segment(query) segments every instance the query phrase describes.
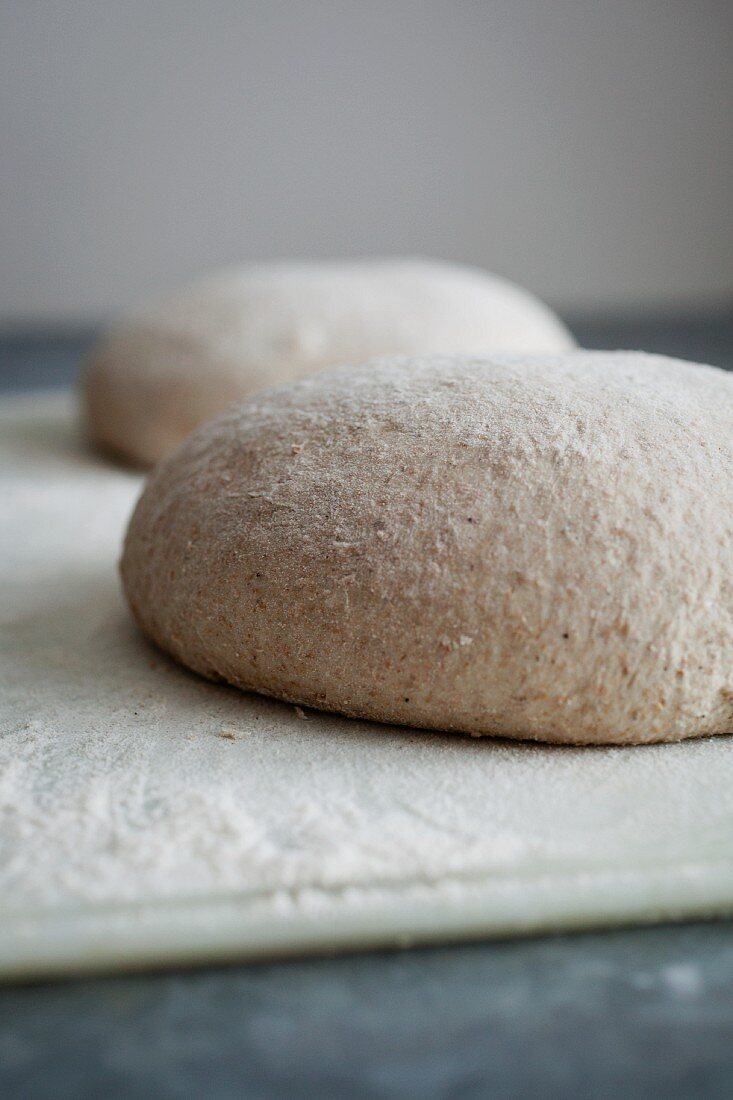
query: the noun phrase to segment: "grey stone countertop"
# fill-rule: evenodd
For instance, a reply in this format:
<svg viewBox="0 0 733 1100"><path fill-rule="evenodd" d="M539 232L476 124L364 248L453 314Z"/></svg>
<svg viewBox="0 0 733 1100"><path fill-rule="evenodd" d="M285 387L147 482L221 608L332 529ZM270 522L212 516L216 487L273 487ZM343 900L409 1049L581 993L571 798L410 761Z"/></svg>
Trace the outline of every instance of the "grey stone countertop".
<svg viewBox="0 0 733 1100"><path fill-rule="evenodd" d="M0 1095L19 1099L92 1100L274 1098L468 1100L472 1098L654 1098L694 1100L733 1096L733 923L722 922L543 937L421 950L3 988L0 992ZM582 344L596 347L637 347L733 368L733 313L667 319L649 316L569 319ZM0 337L0 391L70 385L90 332L18 332Z"/></svg>

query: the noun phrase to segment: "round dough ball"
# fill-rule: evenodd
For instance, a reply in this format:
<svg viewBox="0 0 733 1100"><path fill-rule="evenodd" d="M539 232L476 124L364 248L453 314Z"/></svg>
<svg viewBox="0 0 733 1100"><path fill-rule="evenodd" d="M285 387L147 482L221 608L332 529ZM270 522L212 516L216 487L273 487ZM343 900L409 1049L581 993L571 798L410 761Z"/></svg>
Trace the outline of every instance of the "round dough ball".
<svg viewBox="0 0 733 1100"><path fill-rule="evenodd" d="M651 742L733 731L733 379L718 369L640 353L576 352L558 356L398 357L337 369L249 398L203 427L153 473L131 521L122 560L123 587L140 626L160 646L197 673L285 700L354 716L445 730L572 743Z"/></svg>
<svg viewBox="0 0 733 1100"><path fill-rule="evenodd" d="M391 353L442 353L488 351L563 351L575 345L568 331L549 309L529 293L501 279L475 269L422 260L389 260L381 261L268 265L226 272L205 279L142 316L118 327L90 353L83 380L89 438L101 449L138 464L150 465L174 449L195 427L237 400L263 389L327 367Z"/></svg>

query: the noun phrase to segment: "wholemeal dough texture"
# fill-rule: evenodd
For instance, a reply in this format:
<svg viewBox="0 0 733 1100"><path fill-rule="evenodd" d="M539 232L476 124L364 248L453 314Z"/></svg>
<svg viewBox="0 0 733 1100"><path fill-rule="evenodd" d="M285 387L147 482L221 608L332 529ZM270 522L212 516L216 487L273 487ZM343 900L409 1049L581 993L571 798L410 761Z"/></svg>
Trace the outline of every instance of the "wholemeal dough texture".
<svg viewBox="0 0 733 1100"><path fill-rule="evenodd" d="M572 743L651 742L733 731L733 380L721 370L640 353L576 352L558 356L398 357L334 369L241 402L201 429L153 473L130 523L121 567L126 596L142 629L180 662L207 677L312 707L412 726Z"/></svg>
<svg viewBox="0 0 733 1100"><path fill-rule="evenodd" d="M326 367L393 353L441 353L491 351L559 352L573 346L573 339L558 318L534 296L506 281L475 269L428 260L394 260L266 265L214 274L137 318L117 328L92 351L83 375L87 427L91 440L102 449L139 464L150 465L171 451L200 423L249 394Z"/></svg>

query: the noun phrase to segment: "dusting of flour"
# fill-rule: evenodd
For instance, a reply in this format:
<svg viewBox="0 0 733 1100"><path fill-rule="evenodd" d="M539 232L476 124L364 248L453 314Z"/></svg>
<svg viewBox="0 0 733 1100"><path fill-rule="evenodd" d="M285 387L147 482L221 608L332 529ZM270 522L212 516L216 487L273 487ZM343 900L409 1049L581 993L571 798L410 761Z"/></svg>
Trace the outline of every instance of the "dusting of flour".
<svg viewBox="0 0 733 1100"><path fill-rule="evenodd" d="M32 920L126 906L174 905L192 899L237 898L245 954L248 911L261 914L274 951L284 949L278 922L288 918L288 934L316 910L334 945L352 942L343 899L367 899L374 929L389 918L400 943L420 926L433 938L462 934L455 917L474 905L470 934L500 926L528 926L582 924L592 886L596 920L724 910L733 903L733 744L730 739L628 750L557 749L417 732L319 715L207 683L175 666L143 640L131 623L119 593L116 564L124 524L139 489L139 479L88 457L76 437L66 399L8 400L0 409L0 583L2 695L0 702L0 927L29 937ZM49 953L49 923L28 949ZM123 935L123 921L107 936Z"/></svg>

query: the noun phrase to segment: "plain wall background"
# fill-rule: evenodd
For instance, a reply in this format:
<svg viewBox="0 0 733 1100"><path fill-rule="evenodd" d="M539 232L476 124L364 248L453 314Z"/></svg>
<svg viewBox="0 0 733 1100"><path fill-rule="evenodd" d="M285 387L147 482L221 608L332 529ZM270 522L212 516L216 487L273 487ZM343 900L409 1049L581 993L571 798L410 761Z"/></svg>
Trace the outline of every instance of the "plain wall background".
<svg viewBox="0 0 733 1100"><path fill-rule="evenodd" d="M0 323L96 319L141 301L211 266L257 258L422 253L481 264L526 284L561 309L710 307L733 299L733 3L721 0L202 0L4 0L0 4Z"/></svg>

